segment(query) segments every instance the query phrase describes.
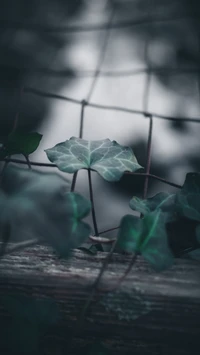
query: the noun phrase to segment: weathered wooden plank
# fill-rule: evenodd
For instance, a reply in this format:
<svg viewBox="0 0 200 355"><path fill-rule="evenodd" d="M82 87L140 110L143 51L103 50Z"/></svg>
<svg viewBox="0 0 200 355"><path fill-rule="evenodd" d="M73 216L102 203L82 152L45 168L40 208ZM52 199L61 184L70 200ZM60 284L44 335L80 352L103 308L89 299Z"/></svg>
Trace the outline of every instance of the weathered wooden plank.
<svg viewBox="0 0 200 355"><path fill-rule="evenodd" d="M153 271L140 257L131 272L121 286L116 292L105 292L105 289L112 289L127 267L130 260L130 256L114 254L101 282L101 290L96 293L86 315L80 331L76 332L78 317L91 291L92 286L98 274L106 253L99 253L95 256L89 255L77 250L73 252L71 260L59 260L56 255L52 253L51 248L36 246L3 257L0 262L0 300L3 295L24 295L31 298L54 300L58 307L60 318L48 331L42 339L42 354L77 354L84 351L83 347L95 340L102 341L111 354L165 354L198 354L200 330L200 263L186 259L177 259L174 266L169 270L159 274ZM4 323L9 325L9 313L2 302L0 302L0 316ZM74 335L74 341L71 343L72 335Z"/></svg>

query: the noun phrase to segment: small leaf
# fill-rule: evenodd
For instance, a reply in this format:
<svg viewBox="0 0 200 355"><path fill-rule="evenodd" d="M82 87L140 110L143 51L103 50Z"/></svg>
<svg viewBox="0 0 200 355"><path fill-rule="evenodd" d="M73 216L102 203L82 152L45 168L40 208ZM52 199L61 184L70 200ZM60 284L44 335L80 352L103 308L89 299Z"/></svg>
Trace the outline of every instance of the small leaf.
<svg viewBox="0 0 200 355"><path fill-rule="evenodd" d="M74 173L81 169L92 169L96 171L107 181L118 181L125 171L133 172L141 168L136 159L131 148L122 146L115 141L111 141L108 139L96 141L89 141L73 137L66 141L58 144L52 148L45 150L46 153L49 160L57 165L60 170L69 173Z"/></svg>
<svg viewBox="0 0 200 355"><path fill-rule="evenodd" d="M22 154L26 156L29 155L35 151L38 147L42 137L42 135L36 132L30 133L24 133L15 131L9 135L5 143L4 144L4 148L1 153L7 156L17 154Z"/></svg>
<svg viewBox="0 0 200 355"><path fill-rule="evenodd" d="M177 212L182 216L186 217L193 220L200 221L200 173L189 173L186 175L186 179L182 188L177 194L175 200Z"/></svg>
<svg viewBox="0 0 200 355"><path fill-rule="evenodd" d="M143 219L141 219L132 215L128 215L124 216L121 222L117 245L124 250L130 252L137 253L141 253L145 259L147 259L155 270L160 271L172 265L173 257L168 245L167 236L165 226L165 221L160 210L156 211L150 213L145 215Z"/></svg>
<svg viewBox="0 0 200 355"><path fill-rule="evenodd" d="M166 192L162 192L157 194L151 198L144 200L137 197L133 197L130 201L130 207L134 210L138 211L144 215L156 210L160 209L161 211L165 213L166 219L168 221L170 221L174 219L174 215L173 217L175 207L174 204L175 195L174 194L170 194Z"/></svg>

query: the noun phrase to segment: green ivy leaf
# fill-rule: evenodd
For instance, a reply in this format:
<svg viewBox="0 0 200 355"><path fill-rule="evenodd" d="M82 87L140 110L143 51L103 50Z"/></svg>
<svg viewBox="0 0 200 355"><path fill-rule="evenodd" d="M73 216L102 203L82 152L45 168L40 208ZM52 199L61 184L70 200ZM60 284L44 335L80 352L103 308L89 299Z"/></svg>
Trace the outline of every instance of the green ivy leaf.
<svg viewBox="0 0 200 355"><path fill-rule="evenodd" d="M45 150L46 153L49 160L57 165L60 170L69 173L74 173L81 169L92 169L96 171L107 181L118 181L125 171L133 172L141 168L136 159L131 148L122 146L115 141L111 141L108 139L96 141L89 141L82 139L73 137L66 141L58 144L52 148Z"/></svg>
<svg viewBox="0 0 200 355"><path fill-rule="evenodd" d="M2 178L2 192L0 198L0 228L1 232L6 229L3 227L9 225L10 237L12 241L20 241L35 238L39 238L45 240L53 246L61 256L69 256L71 249L77 246L89 236L90 232L90 227L85 223L80 220L89 213L90 207L90 203L78 194L70 193L66 193L67 182L59 176L55 174L43 173L8 166Z"/></svg>
<svg viewBox="0 0 200 355"><path fill-rule="evenodd" d="M137 197L133 197L130 201L129 205L130 205L131 209L135 210L145 215L151 212L160 209L164 214L165 212L166 220L170 221L174 219L174 215L173 217L175 207L174 206L174 202L175 196L174 194L170 194L166 192L161 192L152 197L145 200L141 199Z"/></svg>
<svg viewBox="0 0 200 355"><path fill-rule="evenodd" d="M188 173L185 180L184 184L181 190L177 193L175 201L177 211L180 215L196 221L200 221L200 173Z"/></svg>
<svg viewBox="0 0 200 355"><path fill-rule="evenodd" d="M26 133L20 132L14 131L16 132L11 133L8 137L1 152L1 159L4 154L4 157L11 155L18 154L22 154L26 156L27 156L34 152L38 147L42 137L42 135L36 132L30 133Z"/></svg>
<svg viewBox="0 0 200 355"><path fill-rule="evenodd" d="M147 214L141 219L137 217L132 215L128 215L124 216L121 222L118 239L117 245L121 248L126 251L142 254L145 259L149 261L153 268L158 271L161 271L172 265L173 257L168 245L167 236L165 226L165 221L162 215L161 210L155 211Z"/></svg>

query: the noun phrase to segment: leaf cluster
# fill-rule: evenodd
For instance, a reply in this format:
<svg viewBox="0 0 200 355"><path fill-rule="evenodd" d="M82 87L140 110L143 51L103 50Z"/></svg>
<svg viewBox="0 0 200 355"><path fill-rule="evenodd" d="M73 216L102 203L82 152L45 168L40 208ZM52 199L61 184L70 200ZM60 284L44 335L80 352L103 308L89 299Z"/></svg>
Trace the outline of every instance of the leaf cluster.
<svg viewBox="0 0 200 355"><path fill-rule="evenodd" d="M89 225L81 220L93 210L93 219L95 219L92 188L90 178L89 185L91 198L90 202L80 195L70 191L69 182L54 174L46 174L8 166L2 176L1 180L0 203L1 214L0 219L2 241L6 242L9 238L25 240L28 235L36 236L52 245L61 257L67 257L70 253L71 249L79 246L91 235L91 229ZM130 200L130 208L138 212L140 216L133 214L126 215L121 219L117 243L117 247L129 252L137 254L142 254L144 258L148 260L155 270L161 271L173 264L175 239L172 232L180 227L185 231L185 225L195 224L195 241L188 240L189 246L197 250L200 240L200 173L189 173L182 188L175 195L163 192L145 200L135 197ZM115 141L107 139L96 141L90 141L73 137L63 142L59 143L53 147L45 150L48 159L56 165L60 171L75 175L81 168L90 171L96 171L101 177L110 182L118 181L126 171L133 172L141 168L131 148L122 146ZM16 154L21 154L28 156L38 147L41 137L39 133L31 133L27 135L14 131L3 144L1 150L3 158Z"/></svg>

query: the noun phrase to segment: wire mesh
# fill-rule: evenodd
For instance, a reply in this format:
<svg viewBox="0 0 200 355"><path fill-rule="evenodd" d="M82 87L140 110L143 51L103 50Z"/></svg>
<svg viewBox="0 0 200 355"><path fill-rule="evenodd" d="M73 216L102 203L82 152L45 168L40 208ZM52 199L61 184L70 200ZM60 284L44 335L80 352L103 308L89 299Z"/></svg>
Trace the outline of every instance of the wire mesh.
<svg viewBox="0 0 200 355"><path fill-rule="evenodd" d="M8 28L8 24L12 28L25 28L31 31L44 32L61 32L70 33L79 32L102 31L104 38L98 62L95 70L85 71L79 71L75 74L80 77L94 77L86 97L81 100L72 97L64 96L50 92L43 91L32 87L23 87L23 95L36 95L45 98L49 98L57 100L63 100L80 106L80 111L79 138L84 138L84 127L85 111L86 107L92 107L98 110L105 110L120 111L128 114L141 116L149 122L147 142L146 162L145 173L135 173L125 172L125 174L139 175L145 177L144 181L143 198L146 199L148 194L148 184L150 178L158 180L166 184L168 184L177 188L181 188L181 186L175 183L158 176L151 174L151 150L153 135L153 123L155 119L171 121L176 121L200 123L200 117L176 117L154 113L149 110L149 96L152 74L158 72L165 75L170 72L171 74L179 72L189 73L200 73L200 68L153 68L149 60L148 51L150 38L147 38L145 49L145 61L146 67L141 69L112 71L107 71L101 69L109 42L109 36L111 31L134 26L145 25L148 23L176 21L179 19L183 20L189 17L185 14L171 18L155 18L147 17L143 19L126 21L118 23L113 23L114 14L114 10L112 9L108 22L95 25L67 26L51 28L40 26L16 23L5 24ZM146 82L143 99L143 110L131 109L125 107L99 104L92 101L91 100L95 88L98 84L98 78L102 76L108 77L131 76L137 75L143 73L146 75ZM102 267L96 280L92 291L82 312L79 321L79 326L81 326L82 321L94 295L97 289L102 276L115 248L115 244L113 244L112 249L103 263ZM51 167L58 167L54 164L50 164L31 161L26 161L18 159L9 158L5 159L6 163L11 162L22 164L30 164L30 166ZM63 70L56 70L46 69L46 75L70 76L72 75ZM93 215L95 235L101 234L120 228L118 227L110 228L105 231L99 232L94 216ZM75 173L72 180L71 191L74 191L77 177L77 173ZM0 20L0 28L4 27L4 23ZM130 269L133 263L131 263L126 274ZM89 180L91 178L89 173ZM123 280L124 276L120 279Z"/></svg>

